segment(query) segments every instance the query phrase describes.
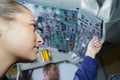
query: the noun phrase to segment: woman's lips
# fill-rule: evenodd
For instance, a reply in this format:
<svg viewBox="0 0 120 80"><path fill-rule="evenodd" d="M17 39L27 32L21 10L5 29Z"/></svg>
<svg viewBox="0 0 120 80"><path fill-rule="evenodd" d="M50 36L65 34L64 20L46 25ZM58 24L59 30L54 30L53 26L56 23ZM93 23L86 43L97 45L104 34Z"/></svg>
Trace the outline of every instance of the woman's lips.
<svg viewBox="0 0 120 80"><path fill-rule="evenodd" d="M38 49L39 47L40 46L35 46L37 45L33 46Z"/></svg>
<svg viewBox="0 0 120 80"><path fill-rule="evenodd" d="M39 49L39 47L35 47L38 49Z"/></svg>

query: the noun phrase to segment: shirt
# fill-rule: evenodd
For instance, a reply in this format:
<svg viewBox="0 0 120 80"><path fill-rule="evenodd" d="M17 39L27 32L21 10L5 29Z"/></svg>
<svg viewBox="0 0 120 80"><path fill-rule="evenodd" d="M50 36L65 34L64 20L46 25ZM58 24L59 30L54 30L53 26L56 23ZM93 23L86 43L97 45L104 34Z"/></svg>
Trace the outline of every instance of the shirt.
<svg viewBox="0 0 120 80"><path fill-rule="evenodd" d="M73 80L94 80L95 78L96 77L98 64L96 60L88 56L85 56L82 63L81 64L76 72L74 77Z"/></svg>

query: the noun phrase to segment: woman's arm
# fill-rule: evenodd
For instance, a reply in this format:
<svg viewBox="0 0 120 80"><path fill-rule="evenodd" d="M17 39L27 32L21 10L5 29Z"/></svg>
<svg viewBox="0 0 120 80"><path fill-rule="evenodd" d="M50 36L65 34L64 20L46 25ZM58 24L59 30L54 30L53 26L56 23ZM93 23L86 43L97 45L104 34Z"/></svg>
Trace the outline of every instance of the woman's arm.
<svg viewBox="0 0 120 80"><path fill-rule="evenodd" d="M93 37L93 39L89 42L87 50L84 58L83 61L76 72L73 80L94 80L94 79L96 76L97 72L97 68L98 64L96 60L95 59L96 54L100 51L102 45L101 44L98 38L97 37Z"/></svg>

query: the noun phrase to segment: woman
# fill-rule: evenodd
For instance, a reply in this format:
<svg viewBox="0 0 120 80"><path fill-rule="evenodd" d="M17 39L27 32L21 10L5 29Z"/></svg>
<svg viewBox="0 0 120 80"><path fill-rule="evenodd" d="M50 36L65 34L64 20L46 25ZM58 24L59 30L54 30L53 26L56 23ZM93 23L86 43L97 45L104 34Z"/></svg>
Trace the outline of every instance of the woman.
<svg viewBox="0 0 120 80"><path fill-rule="evenodd" d="M10 67L14 64L18 62L25 61L32 61L36 60L36 53L40 45L41 44L43 43L43 39L40 37L36 31L36 26L34 17L30 11L27 8L13 0L0 0L0 80L2 80L3 79L5 74ZM92 60L92 58L95 58L96 53L98 53L101 48L101 44L99 40L95 37L90 41L90 42L88 46L87 53L86 51L86 56L90 56L90 57L88 57L90 61L90 58L91 57ZM74 80L80 80L80 75L83 75L79 73L80 69L78 69L75 76ZM90 74L89 72L88 74ZM88 80L90 80L89 78ZM96 45L93 45L94 44ZM93 76L94 78L94 75Z"/></svg>
<svg viewBox="0 0 120 80"><path fill-rule="evenodd" d="M39 45L43 43L43 39L40 37L36 31L36 26L34 17L30 11L25 7L19 3L13 0L0 0L0 80L2 80L2 79L9 68L14 64L21 61L31 61L36 60L36 53L39 47Z"/></svg>

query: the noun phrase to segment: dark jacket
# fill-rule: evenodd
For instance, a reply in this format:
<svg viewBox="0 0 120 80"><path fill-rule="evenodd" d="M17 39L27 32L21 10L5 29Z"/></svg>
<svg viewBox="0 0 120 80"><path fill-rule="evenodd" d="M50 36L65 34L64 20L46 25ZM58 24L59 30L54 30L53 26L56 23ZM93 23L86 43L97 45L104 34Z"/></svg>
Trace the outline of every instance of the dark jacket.
<svg viewBox="0 0 120 80"><path fill-rule="evenodd" d="M96 77L98 64L96 60L88 56L85 56L82 63L81 64L76 72L73 80L94 80L95 78Z"/></svg>

